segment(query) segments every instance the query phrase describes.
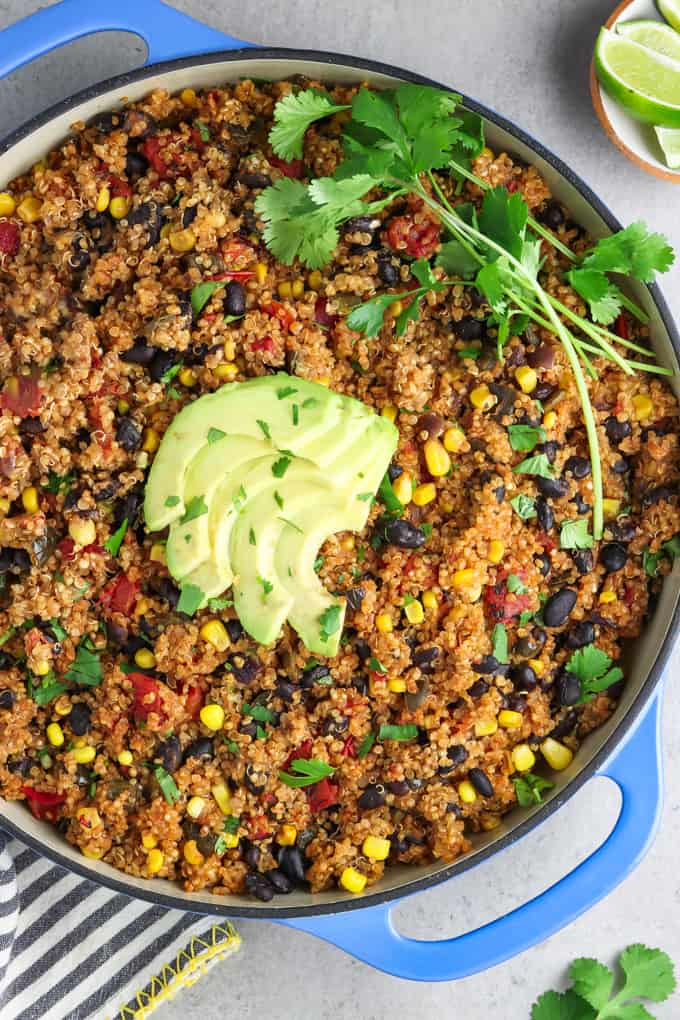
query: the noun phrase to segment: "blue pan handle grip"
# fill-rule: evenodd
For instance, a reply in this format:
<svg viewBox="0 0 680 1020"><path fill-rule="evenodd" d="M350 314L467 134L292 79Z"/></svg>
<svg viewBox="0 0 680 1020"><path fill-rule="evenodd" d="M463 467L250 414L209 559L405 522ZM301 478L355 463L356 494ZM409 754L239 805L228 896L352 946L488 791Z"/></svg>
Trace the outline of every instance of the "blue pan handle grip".
<svg viewBox="0 0 680 1020"><path fill-rule="evenodd" d="M497 965L550 936L595 904L618 885L638 863L650 845L658 824L662 802L662 780L659 725L661 697L657 695L639 724L624 746L599 772L619 785L622 797L620 814L610 836L592 855L549 889L499 919L458 937L437 941L422 941L403 936L393 926L390 906L380 906L337 914L287 920L282 923L307 932L333 944L375 968L397 977L430 982L459 979Z"/></svg>
<svg viewBox="0 0 680 1020"><path fill-rule="evenodd" d="M233 38L198 21L158 0L62 0L15 23L0 33L0 79L24 64L76 39L94 33L111 30L127 31L142 37L148 48L147 64L194 54L242 48L253 45Z"/></svg>

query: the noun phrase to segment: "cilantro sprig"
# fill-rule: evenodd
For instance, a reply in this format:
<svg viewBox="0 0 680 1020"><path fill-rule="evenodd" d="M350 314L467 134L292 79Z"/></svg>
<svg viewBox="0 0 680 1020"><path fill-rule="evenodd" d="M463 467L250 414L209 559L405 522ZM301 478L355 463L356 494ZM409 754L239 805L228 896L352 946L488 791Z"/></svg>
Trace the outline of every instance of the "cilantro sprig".
<svg viewBox="0 0 680 1020"><path fill-rule="evenodd" d="M642 999L657 1003L665 1001L675 992L676 982L672 961L664 951L639 944L629 945L620 955L618 961L624 980L617 992L613 994L617 976L612 970L594 958L579 958L572 963L569 972L573 985L565 992L547 991L532 1006L531 1020L625 1020L653 1020L652 1014L638 1001Z"/></svg>
<svg viewBox="0 0 680 1020"><path fill-rule="evenodd" d="M299 788L312 785L334 774L335 768L320 759L305 759L299 758L293 760L290 765L290 773L279 771L279 779L286 785L293 788Z"/></svg>
<svg viewBox="0 0 680 1020"><path fill-rule="evenodd" d="M618 667L613 667L613 660L602 650L598 648L593 644L589 644L575 651L566 665L566 669L578 678L581 689L581 696L578 703L582 704L592 700L595 696L622 679L623 671Z"/></svg>
<svg viewBox="0 0 680 1020"><path fill-rule="evenodd" d="M344 157L333 177L315 178L308 183L283 177L258 195L255 210L265 223L264 239L276 258L288 265L297 258L311 268L319 268L330 260L339 241L339 226L355 216L374 215L401 195L412 194L434 213L447 234L436 264L453 278L439 279L425 259L415 261L411 269L418 287L403 294L380 294L354 308L346 321L350 328L374 337L384 325L386 309L397 300L408 301L394 324L398 336L419 316L420 303L425 294L456 284L473 283L491 308L488 324L496 328L499 359L510 335L523 333L530 320L557 336L565 351L581 402L592 467L594 539L603 537L603 486L597 431L586 376L597 377L592 355L613 361L629 376L639 370L670 375L668 370L654 363L652 351L606 329L623 306L644 321L646 316L606 275L614 271L644 282L669 268L674 256L665 240L639 223L600 241L580 260L548 229L531 218L522 194L491 186L471 172L471 161L482 149L484 142L480 117L458 108L460 96L425 86L404 84L379 93L362 87L354 95L343 138ZM300 158L305 131L310 124L339 110L323 93L311 89L287 96L276 104L270 141L276 154L285 159ZM543 241L547 241L573 263L567 279L588 303L591 319L581 316L542 286ZM441 182L444 177L475 182L485 193L479 210L467 202L453 206ZM630 360L621 353L621 348L639 353L647 360ZM551 478L546 467L538 473Z"/></svg>

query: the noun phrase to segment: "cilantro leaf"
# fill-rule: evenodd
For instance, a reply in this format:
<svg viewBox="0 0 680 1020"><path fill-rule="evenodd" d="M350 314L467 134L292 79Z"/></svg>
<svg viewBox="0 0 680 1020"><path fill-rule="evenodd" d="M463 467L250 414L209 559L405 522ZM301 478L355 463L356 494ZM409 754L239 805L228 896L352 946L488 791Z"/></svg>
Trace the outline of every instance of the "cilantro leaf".
<svg viewBox="0 0 680 1020"><path fill-rule="evenodd" d="M614 980L614 975L610 969L593 958L580 958L573 961L569 970L569 974L573 982L573 991L598 1011L602 1009L608 1001L612 991Z"/></svg>
<svg viewBox="0 0 680 1020"><path fill-rule="evenodd" d="M508 592L512 594L524 594L529 590L519 577L513 573L510 573L507 578L506 585Z"/></svg>
<svg viewBox="0 0 680 1020"><path fill-rule="evenodd" d="M334 104L329 97L316 90L304 90L295 95L290 94L279 100L274 109L274 125L270 133L269 140L276 155L287 161L302 158L304 135L311 124L330 115L346 110L348 106Z"/></svg>
<svg viewBox="0 0 680 1020"><path fill-rule="evenodd" d="M648 576L652 577L656 576L658 565L661 559L666 556L673 562L680 554L680 532L667 542L663 543L656 553L651 553L649 549L644 550L643 555L643 566Z"/></svg>
<svg viewBox="0 0 680 1020"><path fill-rule="evenodd" d="M218 281L206 281L196 285L191 290L190 297L193 314L195 318L199 317L201 312L215 291L226 286L226 281L222 280Z"/></svg>
<svg viewBox="0 0 680 1020"><path fill-rule="evenodd" d="M581 518L574 520L566 520L561 523L560 528L560 546L564 549L590 549L593 545L593 538L588 529L588 520Z"/></svg>
<svg viewBox="0 0 680 1020"><path fill-rule="evenodd" d="M360 760L367 756L375 742L376 736L373 731L369 731L362 739L357 751L357 756Z"/></svg>
<svg viewBox="0 0 680 1020"><path fill-rule="evenodd" d="M459 240L453 239L442 244L435 260L435 265L444 269L447 274L465 279L472 278L479 268L479 261Z"/></svg>
<svg viewBox="0 0 680 1020"><path fill-rule="evenodd" d="M342 608L338 603L330 606L320 614L319 618L320 630L320 637L323 642L327 642L333 634L337 632L340 628L340 623Z"/></svg>
<svg viewBox="0 0 680 1020"><path fill-rule="evenodd" d="M517 496L510 500L510 504L518 515L523 520L527 520L537 516L537 512L535 508L535 502L533 498L519 493Z"/></svg>
<svg viewBox="0 0 680 1020"><path fill-rule="evenodd" d="M44 706L53 700L58 697L68 689L68 685L60 682L42 683L39 687L34 687L26 691L39 706Z"/></svg>
<svg viewBox="0 0 680 1020"><path fill-rule="evenodd" d="M619 962L625 976L624 987L617 997L625 999L639 997L655 1002L665 1001L675 991L676 983L672 962L666 953L658 949L649 948L641 944L634 944L627 947L620 955Z"/></svg>
<svg viewBox="0 0 680 1020"><path fill-rule="evenodd" d="M383 326L385 311L398 299L397 295L388 294L386 295L379 295L354 307L347 317L346 322L349 329L362 333L369 338L377 336Z"/></svg>
<svg viewBox="0 0 680 1020"><path fill-rule="evenodd" d="M85 637L78 646L74 660L65 674L65 678L82 686L97 687L102 682L103 672L99 655L89 644L89 640Z"/></svg>
<svg viewBox="0 0 680 1020"><path fill-rule="evenodd" d="M553 478L553 471L547 456L543 453L525 459L513 468L513 473L522 473L547 478Z"/></svg>
<svg viewBox="0 0 680 1020"><path fill-rule="evenodd" d="M554 991L549 991L543 994L532 1007L531 1020L597 1020L596 1011L584 1000L571 990L564 993L558 993Z"/></svg>
<svg viewBox="0 0 680 1020"><path fill-rule="evenodd" d="M344 214L336 220L324 209L317 206L311 199L306 186L298 180L282 177L259 194L255 204L255 212L265 221L264 238L270 250L282 264L290 265L296 257L311 268L321 268L331 259L339 240L338 224L345 218ZM359 209L351 214L356 215L363 205L357 202Z"/></svg>
<svg viewBox="0 0 680 1020"><path fill-rule="evenodd" d="M164 798L169 805L172 805L180 799L181 794L172 776L168 773L166 769L160 765L153 765L152 770L158 783Z"/></svg>
<svg viewBox="0 0 680 1020"><path fill-rule="evenodd" d="M592 700L594 696L621 680L624 672L618 667L612 668L612 659L602 650L598 648L593 644L589 644L575 651L566 665L566 669L576 675L580 683L581 689L581 696L578 703L582 704Z"/></svg>
<svg viewBox="0 0 680 1020"><path fill-rule="evenodd" d="M279 779L286 785L293 788L298 788L312 785L334 774L335 768L320 759L308 759L296 758L290 764L290 773L279 771Z"/></svg>
<svg viewBox="0 0 680 1020"><path fill-rule="evenodd" d="M271 723L276 722L277 718L277 714L263 705L255 703L256 704L250 705L244 702L241 709L243 715L248 716L260 722Z"/></svg>
<svg viewBox="0 0 680 1020"><path fill-rule="evenodd" d="M387 513L393 516L399 517L403 515L404 506L394 492L388 473L385 473L381 481L378 491L378 497L383 504Z"/></svg>
<svg viewBox="0 0 680 1020"><path fill-rule="evenodd" d="M492 634L492 654L500 664L507 664L509 661L508 648L508 641L506 627L499 623L494 626Z"/></svg>
<svg viewBox="0 0 680 1020"><path fill-rule="evenodd" d="M418 727L414 724L404 724L400 725L392 724L381 724L378 733L378 741L391 740L406 742L416 738L418 734Z"/></svg>
<svg viewBox="0 0 680 1020"><path fill-rule="evenodd" d="M207 605L212 611L217 612L229 607L233 606L233 599L222 596L221 596L208 599Z"/></svg>
<svg viewBox="0 0 680 1020"><path fill-rule="evenodd" d="M266 438L271 441L271 434L269 426L267 422L259 419L255 421L265 437Z"/></svg>
<svg viewBox="0 0 680 1020"><path fill-rule="evenodd" d="M509 425L507 431L511 448L515 451L520 452L524 451L529 452L540 442L544 442L546 438L545 430L541 427L536 427L523 424Z"/></svg>
<svg viewBox="0 0 680 1020"><path fill-rule="evenodd" d="M218 428L211 427L208 432L207 437L208 444L212 445L214 443L218 441L226 436L226 432Z"/></svg>
<svg viewBox="0 0 680 1020"><path fill-rule="evenodd" d="M180 596L177 607L178 612L191 616L195 614L205 597L205 593L197 586L192 584L186 584L181 587Z"/></svg>
<svg viewBox="0 0 680 1020"><path fill-rule="evenodd" d="M621 310L623 296L619 288L608 279L604 273L596 269L576 268L566 274L567 279L576 292L589 304L591 314L594 321L606 325L614 321Z"/></svg>
<svg viewBox="0 0 680 1020"><path fill-rule="evenodd" d="M176 495L171 495L166 498L164 505L167 507L171 508L178 505L180 502L180 497Z"/></svg>
<svg viewBox="0 0 680 1020"><path fill-rule="evenodd" d="M481 231L516 258L521 259L523 251L524 236L528 215L528 208L521 194L517 192L510 194L505 187L499 186L486 191L479 214L479 226Z"/></svg>
<svg viewBox="0 0 680 1020"><path fill-rule="evenodd" d="M653 282L655 272L663 273L667 271L674 262L674 253L665 237L657 233L650 233L643 222L634 222L627 227L607 237L600 239L592 250L583 260L583 267L606 272L615 272L630 275L643 282Z"/></svg>
<svg viewBox="0 0 680 1020"><path fill-rule="evenodd" d="M542 803L542 796L543 792L554 788L555 784L552 782L534 774L528 772L512 778L518 803L521 807L526 807Z"/></svg>
<svg viewBox="0 0 680 1020"><path fill-rule="evenodd" d="M208 507L205 502L203 494L190 499L186 505L184 514L180 520L180 524L186 524L199 517L208 513Z"/></svg>
<svg viewBox="0 0 680 1020"><path fill-rule="evenodd" d="M291 462L291 458L287 456L282 456L273 463L271 470L274 477L281 478L284 476Z"/></svg>
<svg viewBox="0 0 680 1020"><path fill-rule="evenodd" d="M119 527L109 538L104 544L104 548L113 556L117 555L128 527L128 519L126 516Z"/></svg>

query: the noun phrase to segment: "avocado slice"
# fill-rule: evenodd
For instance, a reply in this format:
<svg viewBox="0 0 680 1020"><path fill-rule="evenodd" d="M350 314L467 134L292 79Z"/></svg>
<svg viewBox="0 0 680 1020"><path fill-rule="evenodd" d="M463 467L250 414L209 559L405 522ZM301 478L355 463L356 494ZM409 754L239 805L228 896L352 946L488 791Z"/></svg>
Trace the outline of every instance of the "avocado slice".
<svg viewBox="0 0 680 1020"><path fill-rule="evenodd" d="M313 383L281 373L226 386L193 402L177 415L164 436L150 472L145 497L145 514L149 531L169 527L167 558L169 570L182 585L195 585L203 594L201 606L233 585L234 605L245 630L262 645L276 640L287 618L312 653L327 656L337 655L345 611L345 601L326 592L313 568L319 547L332 532L363 529L373 498L397 444L397 428L360 402Z"/></svg>

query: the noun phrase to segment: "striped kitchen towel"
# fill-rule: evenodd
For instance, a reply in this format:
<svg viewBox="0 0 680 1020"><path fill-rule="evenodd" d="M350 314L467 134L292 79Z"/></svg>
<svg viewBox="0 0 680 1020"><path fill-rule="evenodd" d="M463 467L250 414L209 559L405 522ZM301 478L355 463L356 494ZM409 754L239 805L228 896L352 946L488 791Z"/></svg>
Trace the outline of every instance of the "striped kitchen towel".
<svg viewBox="0 0 680 1020"><path fill-rule="evenodd" d="M155 1007L198 979L210 966L237 950L241 939L229 922L158 907L116 893L71 874L0 832L0 1017L4 1020L145 1020Z"/></svg>

